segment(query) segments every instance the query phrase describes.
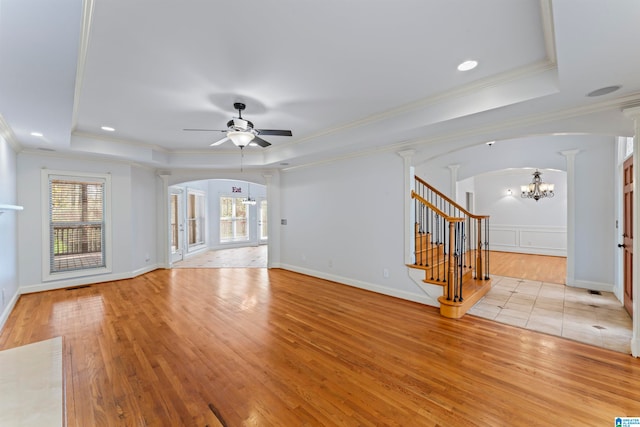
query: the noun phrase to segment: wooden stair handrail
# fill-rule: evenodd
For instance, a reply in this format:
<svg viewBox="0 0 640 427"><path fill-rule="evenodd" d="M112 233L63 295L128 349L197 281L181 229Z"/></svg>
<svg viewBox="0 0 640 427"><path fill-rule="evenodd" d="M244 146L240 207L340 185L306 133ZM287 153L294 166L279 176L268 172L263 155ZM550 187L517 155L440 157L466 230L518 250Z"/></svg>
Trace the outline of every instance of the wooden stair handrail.
<svg viewBox="0 0 640 427"><path fill-rule="evenodd" d="M457 217L453 217L448 215L429 202L412 190L411 197L418 200L432 210L445 219L450 222L461 222L465 221L465 218Z"/></svg>
<svg viewBox="0 0 640 427"><path fill-rule="evenodd" d="M414 179L418 181L432 191L468 216L475 219L484 219L489 217L489 215L479 215L473 214L468 211L460 205L450 198L429 184L419 177L414 175Z"/></svg>

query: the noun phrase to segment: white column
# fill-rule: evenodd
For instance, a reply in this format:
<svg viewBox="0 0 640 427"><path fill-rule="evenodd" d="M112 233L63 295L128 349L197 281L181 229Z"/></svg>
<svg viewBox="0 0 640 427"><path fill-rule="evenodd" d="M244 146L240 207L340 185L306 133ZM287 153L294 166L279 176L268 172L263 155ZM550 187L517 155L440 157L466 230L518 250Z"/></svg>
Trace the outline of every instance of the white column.
<svg viewBox="0 0 640 427"><path fill-rule="evenodd" d="M171 251L169 241L170 232L169 213L169 196L168 183L171 172L161 171L157 174L161 180L161 187L157 194L161 195L157 203L158 209L158 214L157 219L159 223L157 228L158 230L158 240L157 245L159 252L159 256L158 263L161 268L171 268Z"/></svg>
<svg viewBox="0 0 640 427"><path fill-rule="evenodd" d="M410 264L414 263L413 256L415 250L414 246L415 242L413 236L415 219L413 217L414 213L412 207L412 203L411 192L414 187L414 180L412 164L412 158L415 153L415 150L404 150L397 153L403 158L404 194L404 215L405 221L404 256L405 264Z"/></svg>
<svg viewBox="0 0 640 427"><path fill-rule="evenodd" d="M575 216L576 212L575 193L575 157L581 150L568 150L559 153L566 157L566 177L567 181L566 185L567 197L567 260L566 285L570 286L574 286L575 282L575 257L576 253L575 242Z"/></svg>
<svg viewBox="0 0 640 427"><path fill-rule="evenodd" d="M453 165L449 165L448 167L450 171L450 190L449 197L453 200L457 202L457 190L458 174L458 170L460 166L461 165L455 164Z"/></svg>
<svg viewBox="0 0 640 427"><path fill-rule="evenodd" d="M640 145L639 141L640 135L640 107L636 107L623 110L625 116L634 120L633 166L633 208L632 229L636 234L639 229L638 212L639 208L637 188L640 181ZM633 304L633 330L631 344L631 352L634 357L640 357L640 287L638 284L639 269L634 267L638 266L638 260L640 244L638 235L633 237L633 258L632 262L633 268L632 288Z"/></svg>
<svg viewBox="0 0 640 427"><path fill-rule="evenodd" d="M267 257L267 268L278 268L280 265L281 232L280 215L280 198L279 177L278 170L271 173L262 175L265 181L266 188L267 206L268 211L267 216L268 237L267 248L268 252Z"/></svg>

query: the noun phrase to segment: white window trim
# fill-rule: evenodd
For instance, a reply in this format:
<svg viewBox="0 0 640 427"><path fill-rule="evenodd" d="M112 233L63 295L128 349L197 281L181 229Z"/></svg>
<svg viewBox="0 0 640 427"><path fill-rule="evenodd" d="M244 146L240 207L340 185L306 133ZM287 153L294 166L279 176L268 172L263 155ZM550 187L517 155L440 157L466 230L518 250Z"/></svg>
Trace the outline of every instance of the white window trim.
<svg viewBox="0 0 640 427"><path fill-rule="evenodd" d="M105 174L74 172L43 169L41 172L41 177L42 241L42 278L43 282L58 280L62 280L86 276L93 276L110 273L112 272L112 235L111 230L112 226L111 215L111 174ZM50 206L49 181L51 177L56 177L67 178L71 180L80 180L84 178L104 180L104 204L105 228L104 232L105 238L105 267L71 271L67 272L50 272Z"/></svg>
<svg viewBox="0 0 640 427"><path fill-rule="evenodd" d="M208 208L207 193L198 189L187 188L187 195L185 203L185 224L186 222L185 231L186 251L189 253L197 252L207 247L208 226L207 222L208 214ZM201 196L203 200L203 208L204 210L202 227L203 239L202 243L190 244L189 241L188 231L189 229L189 219L188 215L189 203L189 195L192 195Z"/></svg>
<svg viewBox="0 0 640 427"><path fill-rule="evenodd" d="M232 245L240 243L243 244L251 241L250 208L247 208L247 214L246 218L247 224L247 239L239 239L235 238L228 240L222 240L220 225L221 215L221 207L220 199L224 197L234 199L234 207L235 205L235 200L240 199L244 199L248 197L238 193L228 194L230 193L220 193L217 202L219 207L217 223L218 229L218 243L221 245ZM239 218L232 214L231 220L232 218L234 228L236 227L235 223L235 219ZM234 208L234 213L235 215L235 206Z"/></svg>

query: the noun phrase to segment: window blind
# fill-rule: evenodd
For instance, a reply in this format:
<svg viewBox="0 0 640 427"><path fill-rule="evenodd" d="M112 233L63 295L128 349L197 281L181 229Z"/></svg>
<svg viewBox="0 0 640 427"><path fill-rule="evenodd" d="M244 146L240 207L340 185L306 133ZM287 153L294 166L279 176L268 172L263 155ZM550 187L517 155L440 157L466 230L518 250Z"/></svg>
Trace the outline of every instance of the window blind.
<svg viewBox="0 0 640 427"><path fill-rule="evenodd" d="M76 180L72 178L50 177L49 182L50 203L49 207L50 229L50 269L52 273L105 267L105 205L104 200L105 194L105 183L103 179L86 179Z"/></svg>

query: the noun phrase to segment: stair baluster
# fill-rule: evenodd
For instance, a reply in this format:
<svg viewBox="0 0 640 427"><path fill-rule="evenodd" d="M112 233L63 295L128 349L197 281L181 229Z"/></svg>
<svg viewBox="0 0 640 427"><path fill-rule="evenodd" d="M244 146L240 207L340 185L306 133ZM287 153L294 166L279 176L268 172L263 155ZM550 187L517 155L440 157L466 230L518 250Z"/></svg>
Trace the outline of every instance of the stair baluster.
<svg viewBox="0 0 640 427"><path fill-rule="evenodd" d="M442 299L450 306L444 311L441 301L441 313L448 317L460 317L465 313L457 309L467 298L463 295L463 289L473 302L477 295L486 293L488 287L473 281L470 292L465 286L467 280L486 281L490 287L489 264L489 217L472 214L420 178L415 176L415 190L411 192L414 200L415 230L415 252L414 265L425 270L425 282L444 285Z"/></svg>

